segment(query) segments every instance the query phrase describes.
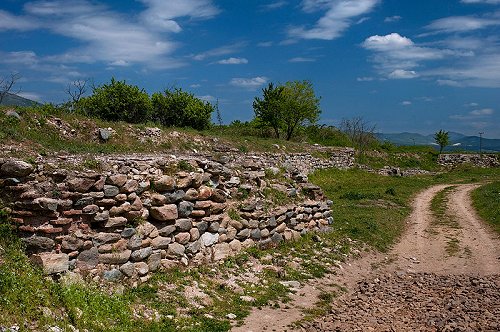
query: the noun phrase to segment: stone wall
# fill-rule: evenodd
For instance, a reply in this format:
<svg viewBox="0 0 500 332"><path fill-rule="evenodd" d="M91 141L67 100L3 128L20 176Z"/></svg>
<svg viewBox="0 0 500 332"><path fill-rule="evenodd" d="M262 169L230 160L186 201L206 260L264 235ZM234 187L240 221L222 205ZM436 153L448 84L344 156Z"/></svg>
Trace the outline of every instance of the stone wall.
<svg viewBox="0 0 500 332"><path fill-rule="evenodd" d="M124 278L147 280L149 272L179 264L202 264L223 259L249 246L271 247L283 241L292 240L309 231L322 229L333 222L330 209L331 202L325 200L320 189L307 181L307 171L328 166L347 167L353 165L353 156L348 149L342 156L329 159L318 159L306 154L287 155L281 154L246 155L242 154L206 157L186 156L127 156L87 158L66 156L56 160L37 160L36 166L17 160L0 160L0 198L9 211L25 243L31 259L41 265L47 274L59 273L71 270L94 277L115 280Z"/></svg>
<svg viewBox="0 0 500 332"><path fill-rule="evenodd" d="M497 154L440 154L438 160L438 164L448 167L455 167L462 164L470 164L479 167L500 167L500 156Z"/></svg>

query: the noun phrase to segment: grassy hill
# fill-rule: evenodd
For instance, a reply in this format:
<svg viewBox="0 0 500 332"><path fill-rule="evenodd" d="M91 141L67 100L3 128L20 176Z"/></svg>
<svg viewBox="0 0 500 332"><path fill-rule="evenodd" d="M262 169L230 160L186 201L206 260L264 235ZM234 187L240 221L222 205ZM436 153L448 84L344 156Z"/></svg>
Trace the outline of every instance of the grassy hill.
<svg viewBox="0 0 500 332"><path fill-rule="evenodd" d="M15 106L26 107L40 105L38 102L22 97L18 95L8 93L3 99L1 103L0 102L0 106Z"/></svg>

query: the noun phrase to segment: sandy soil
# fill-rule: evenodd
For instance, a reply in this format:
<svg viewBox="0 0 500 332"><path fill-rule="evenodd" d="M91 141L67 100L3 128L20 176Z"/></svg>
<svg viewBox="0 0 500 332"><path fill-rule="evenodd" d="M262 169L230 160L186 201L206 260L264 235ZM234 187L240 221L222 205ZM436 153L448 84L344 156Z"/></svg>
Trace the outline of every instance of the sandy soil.
<svg viewBox="0 0 500 332"><path fill-rule="evenodd" d="M400 276L407 274L430 274L438 278L438 276L461 276L494 277L500 274L500 240L498 235L489 230L478 217L471 205L470 192L479 185L455 185L448 195L446 215L453 221L453 226L433 223L433 217L430 207L433 197L440 191L452 185L440 185L429 188L420 193L414 200L412 213L407 221L407 229L401 240L387 255L368 253L359 259L344 264L336 273L314 281L298 289L291 302L279 309L265 308L261 310L255 309L246 320L243 326L234 328L233 331L255 332L260 331L292 331L291 324L303 318L305 308L313 308L321 291L338 291L337 284L347 288L348 292L335 300L334 307L344 299L359 291L358 285L369 280L378 280L378 275L391 282L400 282L396 279L386 278L386 276L393 274ZM331 322L336 319L331 316L317 319L316 327L306 330L327 330L320 328L322 319ZM454 245L454 251L448 249L451 241ZM494 286L493 292L496 297L499 292ZM347 311L356 309L347 307ZM378 298L373 303L378 303Z"/></svg>

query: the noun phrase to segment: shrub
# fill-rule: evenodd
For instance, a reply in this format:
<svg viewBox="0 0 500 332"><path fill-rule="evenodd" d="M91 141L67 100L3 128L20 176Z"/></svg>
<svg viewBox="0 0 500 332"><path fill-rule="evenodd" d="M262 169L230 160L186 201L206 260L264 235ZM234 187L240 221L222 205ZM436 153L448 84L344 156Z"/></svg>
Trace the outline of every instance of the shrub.
<svg viewBox="0 0 500 332"><path fill-rule="evenodd" d="M93 116L110 121L124 121L130 123L137 123L146 122L151 109L151 101L148 94L137 86L129 85L124 81L118 81L112 78L110 83L94 88L91 96L81 99L78 104L78 108L88 115Z"/></svg>
<svg viewBox="0 0 500 332"><path fill-rule="evenodd" d="M209 128L211 124L211 115L214 111L214 107L208 102L203 101L192 94L176 88L172 90L167 90L163 93L156 93L152 95L152 105L153 107L152 120L165 126L184 127L190 127L194 129L201 130Z"/></svg>

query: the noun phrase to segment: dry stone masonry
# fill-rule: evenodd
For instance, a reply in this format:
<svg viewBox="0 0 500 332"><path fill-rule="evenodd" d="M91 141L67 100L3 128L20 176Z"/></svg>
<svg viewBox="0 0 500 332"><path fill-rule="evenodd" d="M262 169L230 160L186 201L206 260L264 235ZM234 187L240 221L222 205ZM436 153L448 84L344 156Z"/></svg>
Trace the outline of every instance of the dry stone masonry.
<svg viewBox="0 0 500 332"><path fill-rule="evenodd" d="M438 164L448 167L455 167L462 164L470 164L479 167L500 167L500 155L496 154L440 154L438 160Z"/></svg>
<svg viewBox="0 0 500 332"><path fill-rule="evenodd" d="M249 246L272 247L283 241L295 240L308 231L327 228L333 221L330 201L325 200L320 188L308 182L307 172L320 167L350 167L353 163L353 152L347 149L340 158L318 159L306 154L288 155L258 155L230 154L222 156L125 156L85 158L79 157L65 157L60 160L38 160L34 165L18 160L0 159L0 199L7 208L25 243L31 259L42 267L47 274L61 273L70 270L93 277L109 280L147 280L151 271L180 264L203 264L223 259Z"/></svg>

